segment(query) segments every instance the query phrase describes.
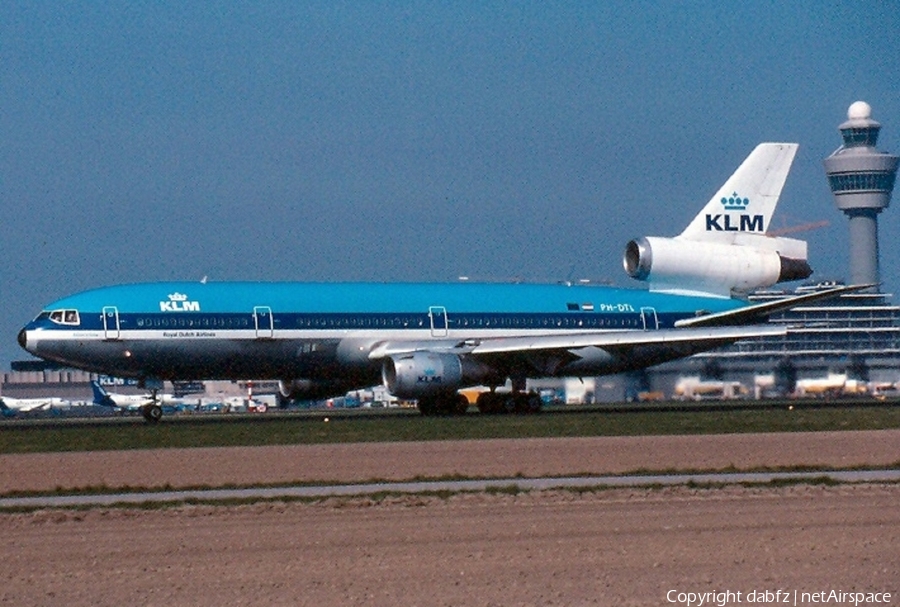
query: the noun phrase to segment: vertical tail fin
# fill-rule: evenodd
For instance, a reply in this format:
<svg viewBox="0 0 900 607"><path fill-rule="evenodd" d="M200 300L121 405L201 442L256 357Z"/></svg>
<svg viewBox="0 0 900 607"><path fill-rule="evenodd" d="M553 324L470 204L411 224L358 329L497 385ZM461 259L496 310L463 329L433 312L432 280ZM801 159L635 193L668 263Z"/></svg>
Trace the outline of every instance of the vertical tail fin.
<svg viewBox="0 0 900 607"><path fill-rule="evenodd" d="M763 235L767 230L797 150L799 145L792 143L763 143L757 146L680 235L681 239L699 241L733 243L738 235Z"/></svg>
<svg viewBox="0 0 900 607"><path fill-rule="evenodd" d="M798 147L792 143L764 143L757 146L680 235L673 238L645 237L627 243L623 261L626 272L633 278L649 282L651 291L730 297L734 292L745 293L758 288L808 277L813 272L807 262L807 246L805 241L765 235Z"/></svg>
<svg viewBox="0 0 900 607"><path fill-rule="evenodd" d="M116 407L117 405L102 386L95 379L90 382L93 393L93 404L108 407Z"/></svg>

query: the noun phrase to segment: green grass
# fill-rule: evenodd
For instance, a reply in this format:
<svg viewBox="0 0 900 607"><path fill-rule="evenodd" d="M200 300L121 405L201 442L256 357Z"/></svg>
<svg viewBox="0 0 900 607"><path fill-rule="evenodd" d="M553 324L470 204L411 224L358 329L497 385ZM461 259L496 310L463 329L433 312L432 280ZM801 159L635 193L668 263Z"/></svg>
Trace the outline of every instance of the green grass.
<svg viewBox="0 0 900 607"><path fill-rule="evenodd" d="M613 412L600 410L560 412L531 416L485 416L473 413L459 418L429 418L404 414L381 416L332 414L326 423L322 414L286 416L277 415L248 418L169 418L156 425L148 425L137 419L116 420L112 423L24 424L0 423L0 453L17 453L191 447L341 443L428 440L454 440L500 438L652 435L847 430L900 428L900 406L846 406L836 407L788 409L784 407L746 410Z"/></svg>

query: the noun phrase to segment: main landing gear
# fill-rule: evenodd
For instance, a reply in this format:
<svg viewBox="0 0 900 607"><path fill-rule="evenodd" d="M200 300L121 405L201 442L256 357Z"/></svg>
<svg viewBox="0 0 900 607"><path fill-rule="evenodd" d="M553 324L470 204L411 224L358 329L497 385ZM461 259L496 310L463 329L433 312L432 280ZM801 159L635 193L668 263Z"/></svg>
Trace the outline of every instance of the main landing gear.
<svg viewBox="0 0 900 607"><path fill-rule="evenodd" d="M544 403L536 392L523 392L519 391L499 393L491 391L482 393L478 396L476 404L480 412L484 414L524 414L539 413ZM418 399L418 407L423 416L450 416L465 415L469 406L469 401L464 395L457 393L448 395L434 396Z"/></svg>
<svg viewBox="0 0 900 607"><path fill-rule="evenodd" d="M159 390L153 389L151 391L151 401L141 407L140 411L147 423L154 424L159 422L162 416L162 409L158 402L157 394Z"/></svg>
<svg viewBox="0 0 900 607"><path fill-rule="evenodd" d="M523 414L540 413L544 402L536 392L518 392L498 393L494 391L480 393L476 403L480 412L484 414Z"/></svg>
<svg viewBox="0 0 900 607"><path fill-rule="evenodd" d="M457 393L451 394L425 397L418 400L418 408L423 416L448 416L465 415L469 406L469 401L464 395Z"/></svg>

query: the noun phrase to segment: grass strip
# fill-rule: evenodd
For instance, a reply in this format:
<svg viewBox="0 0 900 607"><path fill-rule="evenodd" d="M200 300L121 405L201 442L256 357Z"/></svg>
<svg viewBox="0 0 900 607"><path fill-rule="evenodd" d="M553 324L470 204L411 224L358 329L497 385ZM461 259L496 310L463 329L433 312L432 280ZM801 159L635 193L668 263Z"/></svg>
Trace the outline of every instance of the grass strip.
<svg viewBox="0 0 900 607"><path fill-rule="evenodd" d="M0 454L77 451L312 444L517 438L660 435L900 429L900 406L831 406L821 408L800 408L774 407L766 409L695 411L568 411L522 416L488 416L475 414L459 417L433 418L410 415L324 417L320 415L307 415L259 417L253 420L221 418L214 423L190 418L169 418L154 426L135 420L118 420L114 423L82 423L18 425L0 424Z"/></svg>

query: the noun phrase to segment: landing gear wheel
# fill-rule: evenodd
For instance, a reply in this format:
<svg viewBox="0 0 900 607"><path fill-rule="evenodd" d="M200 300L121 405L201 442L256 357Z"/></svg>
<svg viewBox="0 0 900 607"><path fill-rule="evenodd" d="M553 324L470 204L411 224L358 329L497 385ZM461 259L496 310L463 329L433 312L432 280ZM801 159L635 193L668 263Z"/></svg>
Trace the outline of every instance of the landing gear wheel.
<svg viewBox="0 0 900 607"><path fill-rule="evenodd" d="M455 402L452 403L454 407L450 410L451 415L458 415L456 416L466 415L469 406L469 402L466 396L459 394L455 394Z"/></svg>
<svg viewBox="0 0 900 607"><path fill-rule="evenodd" d="M502 401L500 395L493 392L483 392L477 396L476 404L479 410L483 414L499 414L502 410Z"/></svg>
<svg viewBox="0 0 900 607"><path fill-rule="evenodd" d="M457 393L449 394L418 399L418 408L423 416L451 416L464 415L467 411L469 403L465 396Z"/></svg>
<svg viewBox="0 0 900 607"><path fill-rule="evenodd" d="M509 394L503 401L503 412L507 414L512 414L521 412L521 400L522 400L518 394Z"/></svg>
<svg viewBox="0 0 900 607"><path fill-rule="evenodd" d="M526 405L525 412L533 414L540 413L542 409L543 402L539 395L531 391L526 397Z"/></svg>
<svg viewBox="0 0 900 607"><path fill-rule="evenodd" d="M158 423L162 416L162 408L157 404L150 404L142 407L141 412L146 421L153 424Z"/></svg>
<svg viewBox="0 0 900 607"><path fill-rule="evenodd" d="M533 414L538 413L542 410L543 402L538 394L534 392L518 392L499 394L486 392L479 395L477 405L482 414Z"/></svg>

